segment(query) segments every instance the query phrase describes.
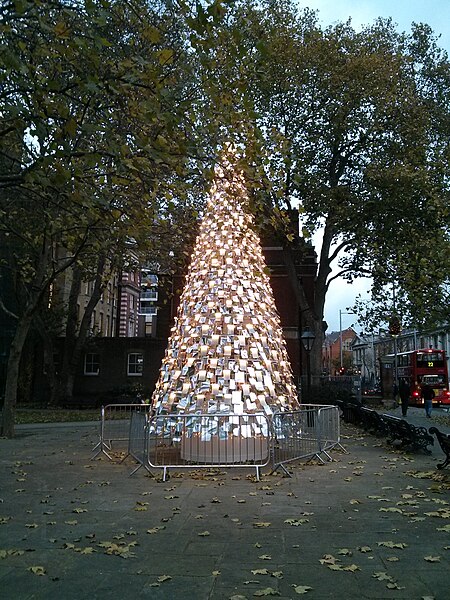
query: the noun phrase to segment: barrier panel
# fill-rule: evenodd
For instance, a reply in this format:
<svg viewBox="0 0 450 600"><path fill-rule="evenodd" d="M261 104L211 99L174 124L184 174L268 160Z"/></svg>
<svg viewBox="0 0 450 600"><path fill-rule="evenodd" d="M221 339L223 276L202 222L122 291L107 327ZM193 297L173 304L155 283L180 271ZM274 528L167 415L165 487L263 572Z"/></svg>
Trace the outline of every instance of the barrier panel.
<svg viewBox="0 0 450 600"><path fill-rule="evenodd" d="M299 410L274 414L272 418L273 450L272 454L273 470L281 469L290 476L285 466L286 463L302 459L309 459L316 458L324 463L323 455L329 460L333 460L327 452L337 446L344 450L340 443L339 412L336 406L310 405L301 405Z"/></svg>
<svg viewBox="0 0 450 600"><path fill-rule="evenodd" d="M147 453L149 437L148 434L148 422L149 424L148 412L140 411L132 411L131 414L129 427L128 446L128 452L127 456L131 456L138 464L130 474L130 477L142 467L151 472L147 463Z"/></svg>
<svg viewBox="0 0 450 600"><path fill-rule="evenodd" d="M321 453L325 454L330 461L331 459L327 452L337 446L342 452L347 452L340 442L340 422L339 409L337 406L328 405L318 407L318 434Z"/></svg>
<svg viewBox="0 0 450 600"><path fill-rule="evenodd" d="M272 462L273 472L280 468L290 476L285 464L296 460L316 458L323 463L332 459L328 451L336 447L345 450L340 443L340 420L338 407L322 405L301 405L299 410L275 413L271 418L263 413L238 415L226 413L150 415L149 406L140 404L108 405L102 408L100 441L94 449L94 458L102 453L112 460L108 453L114 444L123 445L126 441L127 456L132 456L138 463L132 474L142 466L150 473L150 467L163 469L163 482L170 468L190 468L194 466L207 468L240 467L254 468L259 481L261 468Z"/></svg>
<svg viewBox="0 0 450 600"><path fill-rule="evenodd" d="M163 481L166 480L168 468L190 468L197 466L210 468L225 467L255 468L257 481L260 476L260 469L270 462L270 438L271 431L268 417L263 414L235 414L211 413L209 414L195 414L159 415L152 418L148 426L147 463L150 467L163 469Z"/></svg>
<svg viewBox="0 0 450 600"><path fill-rule="evenodd" d="M94 447L92 459L96 458L99 454L103 454L112 461L112 458L109 453L112 449L113 445L123 448L128 448L131 416L132 412L140 412L147 414L150 409L148 405L144 404L110 404L101 408L100 437L98 444Z"/></svg>

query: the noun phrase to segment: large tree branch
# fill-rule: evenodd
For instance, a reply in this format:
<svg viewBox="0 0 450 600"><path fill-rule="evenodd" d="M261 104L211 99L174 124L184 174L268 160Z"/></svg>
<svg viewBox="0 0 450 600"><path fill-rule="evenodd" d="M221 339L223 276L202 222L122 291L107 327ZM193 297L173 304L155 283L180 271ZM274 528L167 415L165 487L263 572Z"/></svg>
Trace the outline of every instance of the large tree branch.
<svg viewBox="0 0 450 600"><path fill-rule="evenodd" d="M8 309L3 302L3 301L0 297L0 307L7 315L16 320L20 320L19 319L18 315L17 315Z"/></svg>

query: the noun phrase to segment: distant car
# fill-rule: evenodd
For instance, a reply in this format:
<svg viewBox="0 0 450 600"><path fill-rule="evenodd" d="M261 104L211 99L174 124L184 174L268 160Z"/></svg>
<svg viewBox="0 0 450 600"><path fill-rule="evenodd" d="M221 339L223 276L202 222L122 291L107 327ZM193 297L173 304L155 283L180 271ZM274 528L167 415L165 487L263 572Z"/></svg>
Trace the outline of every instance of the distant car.
<svg viewBox="0 0 450 600"><path fill-rule="evenodd" d="M367 388L363 391L363 395L368 396L376 396L381 395L381 389L377 387L372 387L374 388Z"/></svg>

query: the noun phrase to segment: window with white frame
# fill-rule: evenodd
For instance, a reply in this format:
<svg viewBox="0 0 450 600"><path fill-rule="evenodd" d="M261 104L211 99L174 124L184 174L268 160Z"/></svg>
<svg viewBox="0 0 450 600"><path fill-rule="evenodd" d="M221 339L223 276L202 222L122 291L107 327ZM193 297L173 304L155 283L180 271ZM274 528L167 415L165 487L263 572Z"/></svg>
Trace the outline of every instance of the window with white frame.
<svg viewBox="0 0 450 600"><path fill-rule="evenodd" d="M85 353L84 370L84 375L98 375L99 373L100 362L100 358L98 353Z"/></svg>
<svg viewBox="0 0 450 600"><path fill-rule="evenodd" d="M127 372L127 376L141 376L143 371L143 353L128 353Z"/></svg>

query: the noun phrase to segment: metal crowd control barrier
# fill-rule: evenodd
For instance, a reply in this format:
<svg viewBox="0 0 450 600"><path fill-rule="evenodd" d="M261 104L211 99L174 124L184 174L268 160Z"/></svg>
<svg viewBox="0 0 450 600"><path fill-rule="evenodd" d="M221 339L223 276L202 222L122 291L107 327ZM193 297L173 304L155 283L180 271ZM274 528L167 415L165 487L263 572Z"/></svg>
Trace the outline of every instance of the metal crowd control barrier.
<svg viewBox="0 0 450 600"><path fill-rule="evenodd" d="M148 432L149 416L147 412L139 411L133 411L131 414L129 429L128 452L127 456L131 456L138 464L129 475L131 476L143 466L149 473L151 472L147 463L147 456L149 439Z"/></svg>
<svg viewBox="0 0 450 600"><path fill-rule="evenodd" d="M135 473L142 465L150 473L150 467L163 469L163 482L170 468L182 468L203 467L208 468L241 467L254 468L259 481L261 468L272 462L273 472L280 468L290 476L285 466L288 462L315 457L323 463L327 460L332 460L329 451L336 446L345 451L340 442L340 423L338 406L303 405L296 411L275 413L271 418L262 413L237 415L224 413L157 415L150 418L149 407L141 404L109 405L102 408L100 441L94 449L94 458L103 452L110 460L112 444L127 444L128 456L132 456L138 464L131 474Z"/></svg>
<svg viewBox="0 0 450 600"><path fill-rule="evenodd" d="M321 452L326 455L329 460L332 460L331 456L327 452L337 447L346 454L347 452L340 442L340 421L339 408L336 406L321 406L318 411L319 437Z"/></svg>
<svg viewBox="0 0 450 600"><path fill-rule="evenodd" d="M309 459L316 458L324 463L323 454L329 460L333 460L327 451L337 446L345 451L340 442L339 413L336 406L310 405L301 405L300 409L296 411L274 413L272 420L273 448L272 456L273 464L273 470L282 469L284 473L291 476L284 464L301 459Z"/></svg>
<svg viewBox="0 0 450 600"><path fill-rule="evenodd" d="M168 468L192 468L193 466L205 468L226 467L255 468L257 481L260 477L260 469L268 464L270 460L270 425L268 417L263 414L245 414L241 415L219 413L193 414L161 415L152 417L148 425L147 460L148 467L163 468L163 482L167 477Z"/></svg>
<svg viewBox="0 0 450 600"><path fill-rule="evenodd" d="M141 412L146 415L149 411L149 406L144 404L110 404L101 408L100 438L98 444L92 449L95 454L91 457L94 459L100 454L104 454L108 459L113 460L109 453L112 449L113 445L128 448L131 415L135 412Z"/></svg>

